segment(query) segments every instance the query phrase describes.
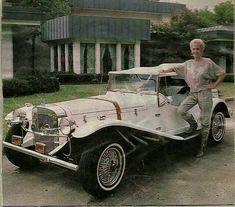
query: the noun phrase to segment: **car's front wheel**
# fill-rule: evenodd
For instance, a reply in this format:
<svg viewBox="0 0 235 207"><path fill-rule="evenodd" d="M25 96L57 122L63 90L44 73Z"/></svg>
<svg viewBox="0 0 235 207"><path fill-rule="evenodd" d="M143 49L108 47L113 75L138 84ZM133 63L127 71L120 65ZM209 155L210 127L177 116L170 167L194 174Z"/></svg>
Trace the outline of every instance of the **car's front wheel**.
<svg viewBox="0 0 235 207"><path fill-rule="evenodd" d="M124 149L120 143L107 143L93 150L83 153L80 160L79 166L80 170L79 171L80 179L82 183L84 189L89 193L96 197L100 198L105 196L109 193L113 191L120 183L123 177L126 165L126 159Z"/></svg>
<svg viewBox="0 0 235 207"><path fill-rule="evenodd" d="M16 151L8 148L5 148L5 152L6 156L11 163L23 169L31 169L38 165L39 164L39 160L35 158L30 156ZM25 136L26 132L21 128L21 125L17 124L12 126L11 127L7 134L5 141L11 143L12 141L12 136L14 135L21 136Z"/></svg>
<svg viewBox="0 0 235 207"><path fill-rule="evenodd" d="M224 112L218 111L214 111L212 115L211 122L210 132L209 139L210 143L215 144L217 144L221 142L224 137L225 131L225 117L223 113Z"/></svg>

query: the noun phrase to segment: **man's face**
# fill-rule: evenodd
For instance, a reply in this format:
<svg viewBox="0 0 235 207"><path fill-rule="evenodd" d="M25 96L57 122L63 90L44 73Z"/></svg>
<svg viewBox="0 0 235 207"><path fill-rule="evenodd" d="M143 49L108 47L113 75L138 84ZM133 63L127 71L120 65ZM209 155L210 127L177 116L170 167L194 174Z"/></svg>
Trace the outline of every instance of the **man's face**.
<svg viewBox="0 0 235 207"><path fill-rule="evenodd" d="M202 48L201 49L200 44L196 43L192 44L192 45L190 49L191 49L192 56L195 58L201 57L203 53Z"/></svg>

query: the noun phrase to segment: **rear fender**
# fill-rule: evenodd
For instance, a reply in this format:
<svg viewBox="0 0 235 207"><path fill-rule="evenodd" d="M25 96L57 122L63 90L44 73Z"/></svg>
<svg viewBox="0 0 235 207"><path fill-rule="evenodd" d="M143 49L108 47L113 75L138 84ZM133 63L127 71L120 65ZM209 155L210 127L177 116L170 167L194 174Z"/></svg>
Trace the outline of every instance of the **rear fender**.
<svg viewBox="0 0 235 207"><path fill-rule="evenodd" d="M223 112L226 118L230 118L231 117L231 113L225 101L221 99L217 98L214 98L213 101L213 105L211 115L212 115L214 111L219 111Z"/></svg>

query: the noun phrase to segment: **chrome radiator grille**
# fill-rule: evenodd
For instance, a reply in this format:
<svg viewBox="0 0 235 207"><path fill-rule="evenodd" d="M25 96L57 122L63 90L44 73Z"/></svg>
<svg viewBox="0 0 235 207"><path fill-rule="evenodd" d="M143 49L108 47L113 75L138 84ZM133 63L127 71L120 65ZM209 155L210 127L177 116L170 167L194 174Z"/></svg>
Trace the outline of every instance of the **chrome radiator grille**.
<svg viewBox="0 0 235 207"><path fill-rule="evenodd" d="M56 115L53 111L50 110L45 108L40 108L38 107L33 109L32 118L32 130L37 132L41 132L45 129L56 129L58 126L58 119ZM55 133L55 132L56 131L52 132Z"/></svg>
<svg viewBox="0 0 235 207"><path fill-rule="evenodd" d="M55 113L49 109L36 107L33 109L32 118L32 125L31 127L33 131L38 132L44 132L45 134L46 135L34 134L35 141L36 147L40 142L40 146L42 143L44 147L44 153L47 154L59 145L59 141L58 125L58 119ZM58 135L58 136L50 136L51 134L56 135Z"/></svg>

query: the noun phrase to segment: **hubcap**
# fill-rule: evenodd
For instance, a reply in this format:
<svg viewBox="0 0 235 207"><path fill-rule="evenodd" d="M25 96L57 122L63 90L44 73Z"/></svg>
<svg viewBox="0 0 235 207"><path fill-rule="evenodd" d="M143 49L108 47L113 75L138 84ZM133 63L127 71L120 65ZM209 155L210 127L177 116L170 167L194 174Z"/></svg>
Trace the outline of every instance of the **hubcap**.
<svg viewBox="0 0 235 207"><path fill-rule="evenodd" d="M115 188L119 183L120 182L124 172L125 166L125 156L124 152L122 148L119 144L111 144L103 151L98 162L97 171L97 175L98 181L101 187L106 190L111 190Z"/></svg>
<svg viewBox="0 0 235 207"><path fill-rule="evenodd" d="M223 137L223 136L225 129L225 122L224 115L220 112L218 113L214 116L214 118L212 124L212 134L215 141L220 141Z"/></svg>

